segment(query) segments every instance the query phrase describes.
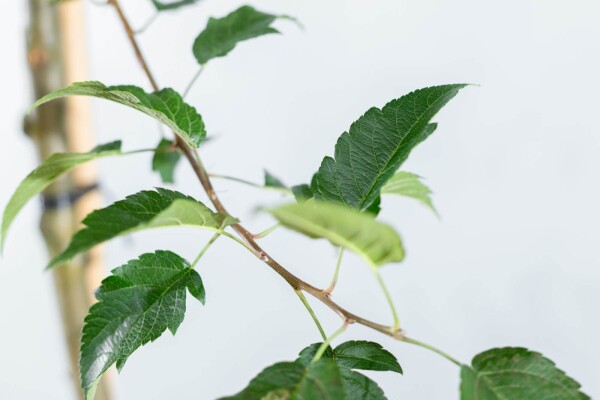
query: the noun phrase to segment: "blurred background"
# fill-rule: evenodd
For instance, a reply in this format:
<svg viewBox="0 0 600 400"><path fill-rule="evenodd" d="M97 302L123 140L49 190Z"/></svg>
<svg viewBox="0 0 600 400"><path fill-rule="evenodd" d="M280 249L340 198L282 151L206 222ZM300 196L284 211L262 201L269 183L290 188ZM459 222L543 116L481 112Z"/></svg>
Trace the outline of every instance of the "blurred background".
<svg viewBox="0 0 600 400"><path fill-rule="evenodd" d="M304 32L285 20L276 25L284 33L242 43L228 57L211 61L187 99L201 112L212 139L201 151L209 171L261 182L264 167L290 185L308 181L324 155L331 155L337 137L370 106L379 106L414 89L437 84L467 82L481 85L463 90L434 120L441 124L434 136L415 150L403 169L425 176L441 219L413 200L386 196L381 217L400 231L408 251L404 263L385 266L382 271L399 311L402 325L412 337L434 344L465 363L482 350L498 346L523 346L542 352L580 382L591 398L599 397L598 362L600 355L600 210L600 134L596 117L600 103L600 2L593 0L510 0L498 3L469 0L286 1L264 0L249 3L262 11L294 15L307 27ZM207 289L206 307L190 300L186 318L175 338L167 334L135 353L115 381L118 399L211 399L239 391L261 368L281 360L292 360L304 346L319 340L318 332L292 290L268 268L225 239L209 250L199 268ZM14 223L0 266L0 399L74 399L51 273L43 272L48 254L38 229L41 204L32 200ZM38 162L34 146L21 130L22 118L33 98L25 54L26 2L13 1L5 3L0 18L2 33L0 148L0 207L4 207L17 185ZM204 0L199 5L163 14L139 39L160 85L182 90L198 68L190 47L210 16L224 16L243 2ZM378 341L398 357L405 374L372 373L391 399L458 399L459 370L434 353L389 339L360 326L352 326L341 339L362 338ZM87 30L92 78L110 84L130 83L149 88L112 8L86 3ZM266 248L295 273L318 286L327 286L337 257L330 245L281 230L262 240ZM156 145L161 134L151 119L114 103L92 101L95 137L100 144L123 137L125 149L147 148ZM194 230L147 231L106 245L106 268L114 268L144 252L162 248L192 259L211 233ZM335 299L346 307L381 323L391 320L386 303L367 267L352 254L345 259ZM150 171L150 154L103 160L98 166L107 203L144 189L165 185ZM255 211L256 205L274 205L286 200L278 195L223 181L214 182L225 204L255 232L270 226L273 220ZM139 27L154 13L148 0L127 0L122 3L133 24ZM190 168L182 162L177 171L175 188L205 200ZM314 301L313 305L330 333L338 328L340 319Z"/></svg>

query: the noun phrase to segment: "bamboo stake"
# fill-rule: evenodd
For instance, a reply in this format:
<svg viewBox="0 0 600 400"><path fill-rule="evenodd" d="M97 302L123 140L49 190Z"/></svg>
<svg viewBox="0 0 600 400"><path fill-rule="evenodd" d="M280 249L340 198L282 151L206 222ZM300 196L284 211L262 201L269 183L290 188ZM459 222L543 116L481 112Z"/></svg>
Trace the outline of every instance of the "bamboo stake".
<svg viewBox="0 0 600 400"><path fill-rule="evenodd" d="M52 6L48 0L29 0L30 23L27 34L28 60L31 71L35 99L77 80L85 80L87 73L83 5L81 1L71 1ZM83 320L94 301L93 292L99 285L103 275L101 250L97 248L53 271L67 347L69 352L71 372L79 398L84 399L79 383L79 351ZM86 164L50 186L44 193L46 199L53 198L52 207L45 207L40 224L50 256L55 256L66 247L73 233L77 230L83 217L101 204L101 198L97 189L93 189L74 201L68 201L78 189L90 187L96 183L96 172L93 165ZM69 151L87 151L93 147L89 103L83 98L70 98L65 101L46 105L25 119L24 129L35 141L40 159L46 159L51 153ZM110 391L107 379L100 381L96 395L96 400L111 400Z"/></svg>

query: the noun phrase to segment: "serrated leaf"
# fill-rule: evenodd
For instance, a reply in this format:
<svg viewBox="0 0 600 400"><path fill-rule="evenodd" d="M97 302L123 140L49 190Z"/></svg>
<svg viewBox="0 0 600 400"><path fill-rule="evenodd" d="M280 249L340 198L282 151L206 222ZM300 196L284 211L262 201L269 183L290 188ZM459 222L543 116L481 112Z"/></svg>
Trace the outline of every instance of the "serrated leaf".
<svg viewBox="0 0 600 400"><path fill-rule="evenodd" d="M167 1L151 0L152 4L153 4L157 11L164 11L177 9L184 6L192 5L199 0L187 0Z"/></svg>
<svg viewBox="0 0 600 400"><path fill-rule="evenodd" d="M284 226L313 238L325 238L335 245L343 247L353 251L359 255L371 266L379 266L391 262L400 262L404 257L404 251L400 237L390 226L377 221L370 216L337 204L318 202L306 202L279 207L269 211Z"/></svg>
<svg viewBox="0 0 600 400"><path fill-rule="evenodd" d="M367 209L379 196L382 187L407 158L414 147L428 137L435 130L435 125L427 125L432 117L466 85L462 84L454 84L420 89L388 103L382 109L372 108L350 126L349 131L342 134L336 143L334 158L325 157L322 162L312 188L316 199L338 202L359 210Z"/></svg>
<svg viewBox="0 0 600 400"><path fill-rule="evenodd" d="M221 400L257 400L270 399L303 400L313 399L326 400L344 400L345 396L341 377L339 369L333 360L324 358L308 366L292 362L280 362L269 367L264 370L250 382L246 389L236 395L222 398Z"/></svg>
<svg viewBox="0 0 600 400"><path fill-rule="evenodd" d="M336 347L333 351L334 357L339 366L350 369L355 369L379 371L392 371L402 374L402 369L395 356L386 350L378 343L367 341L347 341Z"/></svg>
<svg viewBox="0 0 600 400"><path fill-rule="evenodd" d="M461 369L461 400L579 400L590 399L590 397L581 392L579 384L556 367L554 363L540 354L523 348L512 348L508 347L488 350L474 357L471 367L463 365Z"/></svg>
<svg viewBox="0 0 600 400"><path fill-rule="evenodd" d="M266 170L264 170L264 186L268 188L286 189L287 191L287 187L280 179L276 177Z"/></svg>
<svg viewBox="0 0 600 400"><path fill-rule="evenodd" d="M121 146L121 141L117 141L97 146L88 153L56 153L52 155L39 166L35 169L22 181L9 201L4 211L3 216L1 234L1 248L3 248L8 231L12 223L19 212L30 199L41 192L59 177L77 166L92 160L103 157L122 155Z"/></svg>
<svg viewBox="0 0 600 400"><path fill-rule="evenodd" d="M322 344L323 343L313 343L305 348L300 352L298 358L294 361L300 364L306 366L310 365L315 355ZM323 357L334 359L333 349L329 345L323 354Z"/></svg>
<svg viewBox="0 0 600 400"><path fill-rule="evenodd" d="M179 150L173 147L173 142L166 139L162 139L157 147L152 160L152 170L159 173L163 182L168 183L174 183L174 171L181 158L181 154Z"/></svg>
<svg viewBox="0 0 600 400"><path fill-rule="evenodd" d="M67 87L56 90L36 101L29 111L54 99L71 96L89 96L109 100L137 110L157 120L167 126L180 138L193 147L198 147L206 136L205 126L201 117L193 107L184 102L180 94L173 90L168 88L149 94L139 87L128 85L107 87L103 83L95 81L77 82Z"/></svg>
<svg viewBox="0 0 600 400"><path fill-rule="evenodd" d="M80 364L81 384L88 399L93 398L93 387L104 372L114 363L120 371L130 355L139 347L158 338L168 328L174 335L184 318L186 306L186 289L201 302L205 302L205 293L201 278L188 262L176 254L169 251L158 251L154 253L145 254L112 271L111 275L103 281L101 286L96 293L99 302L91 307L83 329Z"/></svg>
<svg viewBox="0 0 600 400"><path fill-rule="evenodd" d="M388 400L380 386L374 381L368 377L355 371L344 369L340 369L340 373L341 373L346 400Z"/></svg>
<svg viewBox="0 0 600 400"><path fill-rule="evenodd" d="M386 182L381 191L382 194L394 194L415 199L429 208L437 214L431 198L432 191L429 187L422 183L420 176L409 172L399 171Z"/></svg>
<svg viewBox="0 0 600 400"><path fill-rule="evenodd" d="M118 236L129 234L140 230L164 227L187 226L204 228L218 232L228 225L237 221L230 217L214 212L198 201L181 193L165 189L157 188L156 191L142 191L130 196L107 207L93 212L84 219L83 223L86 227L76 233L67 248L49 263L48 268L52 268L97 245Z"/></svg>
<svg viewBox="0 0 600 400"><path fill-rule="evenodd" d="M401 369L395 357L385 350L377 343L362 341L359 342L353 341L340 344L336 349L327 348L322 357L334 360L339 367L347 400L383 400L387 399L382 389L371 379L355 371L352 371L353 368L383 371L392 371L401 373ZM298 359L294 362L307 366L311 363L317 351L322 343L315 343L301 350Z"/></svg>
<svg viewBox="0 0 600 400"><path fill-rule="evenodd" d="M271 25L279 16L269 14L258 11L249 6L242 6L226 16L218 19L210 18L206 27L195 40L193 47L193 53L199 64L203 65L212 59L225 56L240 42L264 35L278 33L280 32L271 26Z"/></svg>

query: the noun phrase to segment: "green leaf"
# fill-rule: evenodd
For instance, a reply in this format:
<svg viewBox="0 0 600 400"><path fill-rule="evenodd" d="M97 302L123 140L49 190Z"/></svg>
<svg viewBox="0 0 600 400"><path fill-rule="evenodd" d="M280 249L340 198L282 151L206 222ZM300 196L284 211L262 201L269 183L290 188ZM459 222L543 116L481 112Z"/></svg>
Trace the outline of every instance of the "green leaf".
<svg viewBox="0 0 600 400"><path fill-rule="evenodd" d="M220 400L261 400L265 399L306 400L310 399L329 400L345 400L342 381L339 369L333 360L324 358L315 363L307 366L292 362L281 362L268 367L255 377L243 391L233 396L223 398Z"/></svg>
<svg viewBox="0 0 600 400"><path fill-rule="evenodd" d="M22 181L9 201L4 211L1 232L1 248L3 248L8 230L18 213L30 199L41 192L60 176L79 165L92 160L103 157L122 155L121 146L121 141L117 141L98 146L86 153L56 153L52 155L33 171Z"/></svg>
<svg viewBox="0 0 600 400"><path fill-rule="evenodd" d="M137 110L157 120L165 125L191 146L198 147L206 136L205 126L201 117L192 106L185 103L180 94L173 90L168 88L149 94L139 87L129 85L108 87L97 81L76 82L70 86L54 91L35 102L30 111L35 108L54 99L70 96L90 96L104 99L119 103Z"/></svg>
<svg viewBox="0 0 600 400"><path fill-rule="evenodd" d="M226 226L237 221L233 218L214 212L198 201L181 193L165 189L157 188L156 191L142 191L130 196L107 207L93 212L84 219L83 223L86 227L75 234L66 250L51 261L48 268L52 268L71 259L76 255L112 238L146 229L165 227L188 226L205 228L216 232L220 231Z"/></svg>
<svg viewBox="0 0 600 400"><path fill-rule="evenodd" d="M307 202L283 206L270 210L276 219L285 226L291 229L304 234L312 238L324 238L329 240L332 244L352 250L359 255L371 266L379 266L391 262L400 262L404 257L404 251L400 237L389 225L376 221L370 216L337 204L318 202Z"/></svg>
<svg viewBox="0 0 600 400"><path fill-rule="evenodd" d="M333 359L340 369L345 393L347 400L385 400L386 398L382 389L371 379L359 373L351 370L354 369L366 369L370 370L402 372L400 366L395 357L384 349L379 344L365 341L351 341L340 344L334 351L329 346L322 357ZM322 343L316 343L307 347L301 351L298 358L295 362L306 366L310 365L314 356Z"/></svg>
<svg viewBox="0 0 600 400"><path fill-rule="evenodd" d="M300 184L292 187L291 189L296 201L300 202L304 202L314 197L311 189L309 185L305 184Z"/></svg>
<svg viewBox="0 0 600 400"><path fill-rule="evenodd" d="M268 188L272 188L285 189L287 190L287 186L279 179L270 173L266 170L264 170L264 186Z"/></svg>
<svg viewBox="0 0 600 400"><path fill-rule="evenodd" d="M151 0L157 11L164 11L177 9L184 6L191 5L197 2L199 0L184 0L170 1L170 2L155 0Z"/></svg>
<svg viewBox="0 0 600 400"><path fill-rule="evenodd" d="M173 147L173 142L166 139L162 139L157 147L152 160L152 170L159 173L163 182L166 183L174 183L174 171L178 163L181 158L181 154L179 150Z"/></svg>
<svg viewBox="0 0 600 400"><path fill-rule="evenodd" d="M377 383L368 377L355 371L344 369L340 369L342 377L343 385L346 396L346 400L387 400L387 398L382 390Z"/></svg>
<svg viewBox="0 0 600 400"><path fill-rule="evenodd" d="M234 49L239 42L268 34L280 33L270 25L278 18L290 18L263 13L249 6L242 6L226 16L218 19L210 18L206 27L195 40L193 47L193 53L199 64L203 65L212 59L225 56Z"/></svg>
<svg viewBox="0 0 600 400"><path fill-rule="evenodd" d="M205 291L200 277L187 261L176 254L168 251L158 251L154 253L141 255L139 259L130 261L126 264L113 270L111 275L103 281L101 286L96 293L99 302L91 307L83 329L80 364L81 383L88 399L93 398L93 388L100 377L115 362L118 369L122 369L128 357L139 347L158 338L168 328L174 335L184 318L186 307L186 289L204 305Z"/></svg>
<svg viewBox="0 0 600 400"><path fill-rule="evenodd" d="M360 210L366 209L377 199L383 186L393 175L407 158L414 147L428 137L435 130L435 125L427 125L433 116L466 85L456 84L420 89L390 102L381 109L372 108L352 124L348 132L344 132L337 141L334 158L324 157L312 188L317 200L335 201Z"/></svg>
<svg viewBox="0 0 600 400"><path fill-rule="evenodd" d="M461 400L582 400L591 398L579 390L580 386L577 382L556 367L554 363L540 354L523 348L512 348L508 347L492 349L475 356L472 362L472 367L463 365L461 369Z"/></svg>
<svg viewBox="0 0 600 400"><path fill-rule="evenodd" d="M415 174L403 171L399 171L395 175L391 177L383 187L381 191L382 194L393 194L413 198L425 205L437 214L431 199L431 189L421 182L422 178Z"/></svg>
<svg viewBox="0 0 600 400"><path fill-rule="evenodd" d="M338 365L343 368L379 371L392 371L402 374L402 369L395 356L386 350L378 343L367 341L348 341L337 346L333 351L334 357Z"/></svg>

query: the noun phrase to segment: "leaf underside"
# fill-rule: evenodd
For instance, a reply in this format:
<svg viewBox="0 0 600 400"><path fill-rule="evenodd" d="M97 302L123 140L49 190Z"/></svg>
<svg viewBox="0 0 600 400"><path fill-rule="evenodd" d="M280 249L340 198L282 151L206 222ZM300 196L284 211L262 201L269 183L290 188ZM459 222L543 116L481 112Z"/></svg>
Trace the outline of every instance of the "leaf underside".
<svg viewBox="0 0 600 400"><path fill-rule="evenodd" d="M382 109L372 108L350 126L349 131L342 134L336 144L334 157L325 157L313 181L312 189L317 200L334 201L359 210L366 210L379 196L382 188L407 158L414 147L428 137L436 128L436 124L428 124L432 117L466 85L462 84L453 84L426 88L415 91L388 103Z"/></svg>
<svg viewBox="0 0 600 400"><path fill-rule="evenodd" d="M166 183L174 183L174 171L181 158L181 154L178 149L173 148L173 142L170 140L162 139L157 147L152 160L152 170L159 173L163 182Z"/></svg>
<svg viewBox="0 0 600 400"><path fill-rule="evenodd" d="M203 65L212 59L225 56L240 42L267 34L280 33L270 25L278 18L278 16L264 13L256 10L249 6L243 6L226 16L218 19L210 18L206 27L195 40L193 47L193 53L199 64Z"/></svg>
<svg viewBox="0 0 600 400"><path fill-rule="evenodd" d="M100 82L94 81L77 82L67 87L54 91L35 102L31 109L35 108L54 99L71 96L89 96L109 100L137 110L149 116L162 123L169 128L180 138L193 147L198 147L205 138L206 134L204 123L201 117L193 107L184 102L180 94L173 90L168 88L152 93L146 93L143 89L131 85L113 86L109 87Z"/></svg>
<svg viewBox="0 0 600 400"><path fill-rule="evenodd" d="M432 190L423 183L418 175L409 172L399 171L390 178L383 187L380 194L393 194L402 196L412 198L422 203L436 213L431 197Z"/></svg>
<svg viewBox="0 0 600 400"><path fill-rule="evenodd" d="M287 205L270 210L271 214L286 227L306 235L312 238L325 238L335 245L350 249L362 257L369 265L378 266L391 262L400 262L404 257L404 249L400 237L390 226L375 220L370 216L337 204L320 202L305 202L303 203Z"/></svg>
<svg viewBox="0 0 600 400"><path fill-rule="evenodd" d="M91 307L83 329L80 362L81 385L88 399L93 398L95 384L104 372L115 362L120 371L129 357L139 347L158 338L168 328L174 335L185 316L187 291L204 304L205 292L200 276L183 258L169 251L158 251L154 253L145 254L112 271L111 275L104 280L96 293L99 302Z"/></svg>
<svg viewBox="0 0 600 400"><path fill-rule="evenodd" d="M461 400L581 400L590 399L590 397L581 392L579 384L556 367L554 363L540 354L523 348L509 348L492 349L478 355L473 359L471 367L465 365L461 366Z"/></svg>
<svg viewBox="0 0 600 400"><path fill-rule="evenodd" d="M237 220L214 212L197 200L178 192L157 187L156 191L143 191L130 196L107 207L93 212L82 221L85 227L74 235L67 249L52 260L48 267L51 268L69 260L78 254L86 251L96 245L115 237L146 229L166 227L186 226L199 227L218 231Z"/></svg>
<svg viewBox="0 0 600 400"><path fill-rule="evenodd" d="M121 148L121 141L117 141L98 146L86 153L56 153L52 155L39 166L35 169L22 181L9 201L4 211L1 232L1 247L3 248L8 231L12 223L19 212L29 200L42 191L59 177L77 166L95 159L110 156L115 156L122 155Z"/></svg>

